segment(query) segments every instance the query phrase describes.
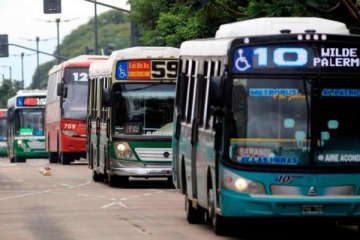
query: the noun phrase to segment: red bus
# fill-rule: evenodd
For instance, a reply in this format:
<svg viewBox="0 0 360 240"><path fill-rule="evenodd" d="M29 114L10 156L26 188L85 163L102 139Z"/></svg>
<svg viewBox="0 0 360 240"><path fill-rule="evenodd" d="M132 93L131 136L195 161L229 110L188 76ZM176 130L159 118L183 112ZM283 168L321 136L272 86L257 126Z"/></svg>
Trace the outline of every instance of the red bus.
<svg viewBox="0 0 360 240"><path fill-rule="evenodd" d="M49 153L49 163L59 163L66 165L82 158L86 158L86 127L88 79L88 73L90 64L94 61L101 60L107 60L109 56L89 55L82 55L77 57L70 59L52 67L49 71L48 75L47 94L47 98L45 110L45 145L46 149Z"/></svg>

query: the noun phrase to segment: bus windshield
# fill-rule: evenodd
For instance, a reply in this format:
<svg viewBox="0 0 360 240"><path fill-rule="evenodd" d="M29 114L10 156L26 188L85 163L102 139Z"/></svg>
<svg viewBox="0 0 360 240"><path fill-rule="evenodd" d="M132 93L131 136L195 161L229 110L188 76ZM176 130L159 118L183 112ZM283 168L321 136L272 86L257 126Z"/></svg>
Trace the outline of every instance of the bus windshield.
<svg viewBox="0 0 360 240"><path fill-rule="evenodd" d="M132 135L166 136L171 137L173 124L172 122L175 93L175 84L173 83L165 84L167 83L141 83L137 84L133 83L117 85L114 86L114 93L115 97L114 102L116 111L114 111L115 125L115 134Z"/></svg>
<svg viewBox="0 0 360 240"><path fill-rule="evenodd" d="M235 129L231 141L231 160L237 163L245 164L276 165L299 165L306 166L313 165L318 166L360 164L360 149L356 147L360 144L360 123L354 116L354 109L358 109L360 105L354 98L360 97L360 83L352 79L300 79L262 79L235 79L233 87L233 102L232 107ZM314 126L309 125L311 117ZM318 97L311 99L309 95ZM317 87L310 88L311 84Z"/></svg>
<svg viewBox="0 0 360 240"><path fill-rule="evenodd" d="M66 97L64 98L63 107L63 117L71 119L78 119L82 120L86 119L87 104L88 78L87 80L88 74L88 68L66 68L65 71L65 80L67 91Z"/></svg>
<svg viewBox="0 0 360 240"><path fill-rule="evenodd" d="M43 128L44 122L44 108L29 108L27 109L19 109L15 110L15 119L14 117L15 125L15 130L16 136L44 136L44 132Z"/></svg>
<svg viewBox="0 0 360 240"><path fill-rule="evenodd" d="M4 141L6 138L6 118L0 118L0 141Z"/></svg>

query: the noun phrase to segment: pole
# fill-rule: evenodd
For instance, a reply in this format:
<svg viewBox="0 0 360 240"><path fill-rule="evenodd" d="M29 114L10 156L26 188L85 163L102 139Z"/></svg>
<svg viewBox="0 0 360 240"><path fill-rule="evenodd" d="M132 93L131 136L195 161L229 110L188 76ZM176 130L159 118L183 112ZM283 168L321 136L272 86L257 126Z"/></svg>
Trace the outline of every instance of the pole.
<svg viewBox="0 0 360 240"><path fill-rule="evenodd" d="M97 21L97 5L96 0L94 2L94 13L95 11L94 16L94 32L95 36L94 34L95 41L94 46L95 44L94 49L95 55L98 55L98 33L97 24L98 26Z"/></svg>
<svg viewBox="0 0 360 240"><path fill-rule="evenodd" d="M22 51L21 56L21 66L22 80L22 88L24 91L24 68L23 64L24 54Z"/></svg>
<svg viewBox="0 0 360 240"><path fill-rule="evenodd" d="M10 76L10 82L12 82L12 68L13 67L9 66Z"/></svg>
<svg viewBox="0 0 360 240"><path fill-rule="evenodd" d="M36 50L37 54L37 79L36 77L37 81L37 82L35 86L33 87L37 88L38 88L38 87L40 83L40 77L39 62L39 37L36 37L36 46L37 52Z"/></svg>
<svg viewBox="0 0 360 240"><path fill-rule="evenodd" d="M60 55L60 44L59 37L60 39L59 28L60 18L56 18L57 30L57 55L61 56ZM58 57L58 63L60 63L60 59Z"/></svg>

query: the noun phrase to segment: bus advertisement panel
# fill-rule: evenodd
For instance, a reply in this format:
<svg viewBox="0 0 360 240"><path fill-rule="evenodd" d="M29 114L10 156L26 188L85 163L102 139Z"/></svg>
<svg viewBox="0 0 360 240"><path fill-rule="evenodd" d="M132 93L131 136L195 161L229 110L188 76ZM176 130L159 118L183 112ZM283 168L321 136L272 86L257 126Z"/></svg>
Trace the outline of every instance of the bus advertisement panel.
<svg viewBox="0 0 360 240"><path fill-rule="evenodd" d="M81 158L86 158L86 121L89 67L92 62L98 60L106 60L109 56L87 55L83 55L70 59L52 67L48 74L47 97L45 116L45 130L46 148L49 152L49 163L69 164Z"/></svg>
<svg viewBox="0 0 360 240"><path fill-rule="evenodd" d="M89 166L93 171L93 181L100 181L107 180L110 186L124 186L128 183L129 177L163 177L171 182L172 170L172 156L171 145L173 121L173 112L175 93L175 86L178 62L178 49L170 47L134 47L113 52L108 62L95 62L90 67L90 75L88 113L88 152Z"/></svg>
<svg viewBox="0 0 360 240"><path fill-rule="evenodd" d="M211 222L217 235L227 235L233 221L242 219L246 222L281 220L288 221L292 219L310 223L314 220L318 224L348 224L360 226L360 148L360 126L353 112L360 108L360 36L351 35L343 23L317 18L261 18L226 25L220 28L218 38L184 42L180 48L180 60L175 107L176 121L173 140L173 179L175 185L185 197L188 223L203 223L206 219ZM232 34L238 32L239 36L226 37L225 29ZM252 36L250 29L257 29ZM261 32L256 26L264 26ZM237 230L243 225L237 224Z"/></svg>
<svg viewBox="0 0 360 240"><path fill-rule="evenodd" d="M0 109L0 156L5 156L9 155L7 153L8 149L6 139L6 135L7 123L6 125L7 119L7 109Z"/></svg>
<svg viewBox="0 0 360 240"><path fill-rule="evenodd" d="M45 149L44 124L44 114L46 99L46 90L19 90L16 95L9 99L7 103L8 118L7 119L7 136L8 152L11 163L18 162L26 162L27 158L48 158L48 153Z"/></svg>

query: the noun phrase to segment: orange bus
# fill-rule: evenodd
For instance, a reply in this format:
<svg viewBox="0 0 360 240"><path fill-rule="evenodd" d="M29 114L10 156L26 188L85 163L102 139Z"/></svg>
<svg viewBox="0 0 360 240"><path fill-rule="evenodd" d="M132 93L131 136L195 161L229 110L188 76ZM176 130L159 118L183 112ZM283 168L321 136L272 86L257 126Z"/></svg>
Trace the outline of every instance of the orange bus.
<svg viewBox="0 0 360 240"><path fill-rule="evenodd" d="M83 55L70 59L52 67L49 71L48 75L47 94L47 98L45 110L45 145L46 149L49 153L49 163L59 163L66 165L82 158L86 158L86 126L88 79L88 73L90 64L94 61L108 59L108 56L90 55Z"/></svg>

